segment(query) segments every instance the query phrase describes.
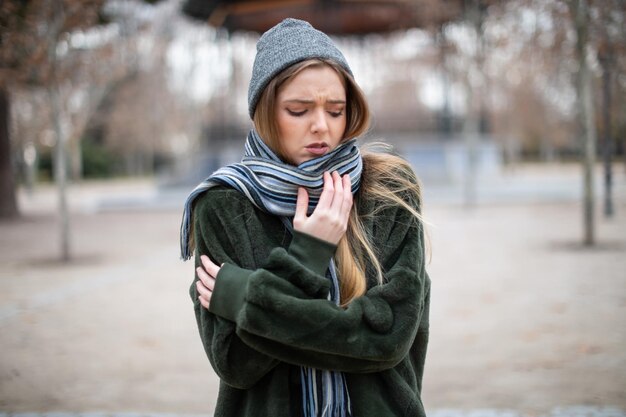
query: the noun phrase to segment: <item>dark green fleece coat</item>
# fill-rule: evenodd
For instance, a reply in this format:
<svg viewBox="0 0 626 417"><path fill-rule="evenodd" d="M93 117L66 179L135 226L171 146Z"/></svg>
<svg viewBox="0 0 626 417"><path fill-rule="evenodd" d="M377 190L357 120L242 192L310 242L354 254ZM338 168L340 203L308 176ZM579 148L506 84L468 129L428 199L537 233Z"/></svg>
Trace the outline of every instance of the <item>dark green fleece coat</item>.
<svg viewBox="0 0 626 417"><path fill-rule="evenodd" d="M355 198L382 262L385 282L379 286L372 270L367 270L368 289L365 295L354 300L345 309L327 300L330 283L324 274L336 247L303 233L289 234L280 219L256 209L243 194L230 188L216 187L199 196L194 208L194 236L196 244L196 266L200 265L199 254L206 254L217 264L224 263L218 275L209 310L202 307L197 298L195 279L190 289L202 342L213 368L221 379L215 417L293 417L302 415L300 365L345 372L354 417L425 416L420 394L429 330L428 320L430 292L430 280L424 268L423 227L404 209L394 206L369 216L377 202Z"/></svg>

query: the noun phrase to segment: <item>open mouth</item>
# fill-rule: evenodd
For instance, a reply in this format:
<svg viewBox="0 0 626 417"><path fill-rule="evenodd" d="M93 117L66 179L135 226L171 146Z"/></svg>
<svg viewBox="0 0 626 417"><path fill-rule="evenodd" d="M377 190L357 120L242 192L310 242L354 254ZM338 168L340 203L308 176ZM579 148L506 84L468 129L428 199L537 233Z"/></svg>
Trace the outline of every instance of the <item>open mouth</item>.
<svg viewBox="0 0 626 417"><path fill-rule="evenodd" d="M310 145L305 148L308 152L314 155L322 155L328 152L329 148L328 143L327 145L324 141L319 143L314 143Z"/></svg>

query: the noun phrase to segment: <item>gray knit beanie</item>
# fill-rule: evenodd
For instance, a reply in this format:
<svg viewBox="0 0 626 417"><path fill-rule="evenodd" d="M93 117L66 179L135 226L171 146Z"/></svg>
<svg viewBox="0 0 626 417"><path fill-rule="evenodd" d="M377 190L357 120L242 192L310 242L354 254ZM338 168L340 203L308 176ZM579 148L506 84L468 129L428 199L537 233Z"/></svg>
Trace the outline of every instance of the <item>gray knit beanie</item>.
<svg viewBox="0 0 626 417"><path fill-rule="evenodd" d="M352 75L352 71L343 55L328 36L312 27L308 22L291 18L287 18L263 34L257 44L257 52L254 63L248 94L249 115L253 119L256 106L263 91L272 78L291 65L304 60L314 58L321 58L333 60L345 69Z"/></svg>

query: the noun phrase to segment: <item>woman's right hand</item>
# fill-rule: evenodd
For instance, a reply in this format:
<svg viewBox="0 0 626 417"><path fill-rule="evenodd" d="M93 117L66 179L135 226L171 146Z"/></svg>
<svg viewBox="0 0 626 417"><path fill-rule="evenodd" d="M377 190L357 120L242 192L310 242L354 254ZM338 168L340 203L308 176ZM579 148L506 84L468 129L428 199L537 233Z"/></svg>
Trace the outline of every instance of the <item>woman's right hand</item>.
<svg viewBox="0 0 626 417"><path fill-rule="evenodd" d="M341 177L336 171L331 174L327 172L324 173L324 187L317 205L312 214L307 217L307 212L309 199L307 191L303 188L299 188L295 214L293 222L294 230L311 235L317 238L336 245L346 232L353 200L350 178L348 174Z"/></svg>

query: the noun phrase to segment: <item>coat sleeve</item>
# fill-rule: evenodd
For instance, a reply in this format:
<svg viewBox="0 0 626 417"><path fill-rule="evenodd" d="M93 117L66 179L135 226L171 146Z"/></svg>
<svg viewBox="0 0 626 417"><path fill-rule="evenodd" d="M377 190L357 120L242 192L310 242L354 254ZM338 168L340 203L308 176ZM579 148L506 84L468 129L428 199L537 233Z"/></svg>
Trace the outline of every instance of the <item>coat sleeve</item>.
<svg viewBox="0 0 626 417"><path fill-rule="evenodd" d="M394 208L394 215L379 216L378 223L384 222L387 226L378 229L385 236L377 236L377 241L383 242L381 258L384 262L384 283L370 286L365 295L354 300L344 309L327 300L329 282L324 273L335 248L307 235L296 232L288 249L274 248L263 265L255 270L242 269L234 264L225 264L219 272L210 308L213 313L235 323L236 333L244 343L259 352L288 363L347 372L375 372L394 367L406 356L415 338L423 311L428 278L424 268L423 227L406 209Z"/></svg>
<svg viewBox="0 0 626 417"><path fill-rule="evenodd" d="M244 389L250 388L278 364L278 360L249 346L236 334L236 323L211 313L200 304L196 287L198 278L196 273L189 292L194 305L195 314L200 335L205 351L214 370L223 382L235 388ZM226 262L242 265L251 265L251 259L239 255L243 253L240 249L246 246L246 227L239 227L234 230L226 230L222 213L238 212L237 201L229 197L233 194L219 189L209 197L199 199L194 210L194 238L196 243L195 258L195 267L200 265L200 255L205 254L217 262ZM216 210L217 205L225 210Z"/></svg>

